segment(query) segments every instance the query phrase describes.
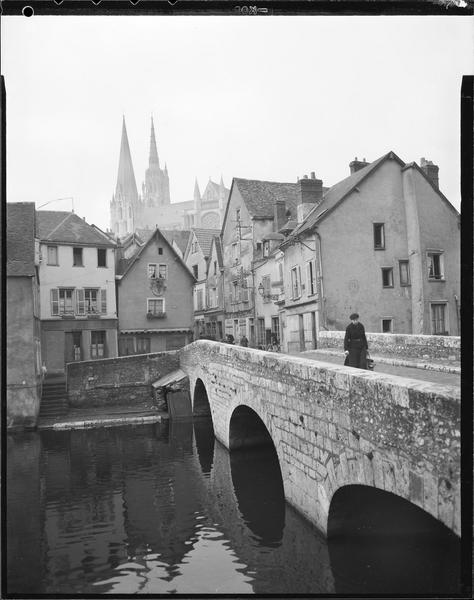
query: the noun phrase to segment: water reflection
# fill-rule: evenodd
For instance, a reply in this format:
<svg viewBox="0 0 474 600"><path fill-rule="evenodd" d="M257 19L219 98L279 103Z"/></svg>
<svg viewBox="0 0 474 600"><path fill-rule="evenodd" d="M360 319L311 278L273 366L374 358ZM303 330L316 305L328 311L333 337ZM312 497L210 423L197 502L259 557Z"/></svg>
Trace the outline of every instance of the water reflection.
<svg viewBox="0 0 474 600"><path fill-rule="evenodd" d="M372 565L382 573L383 565L375 564L373 556L364 556L360 546L339 544L337 537L329 543L284 502L280 471L274 455L259 450L256 454L247 449L231 455L211 434L212 425L201 420L190 422L62 432L44 431L8 437L7 536L7 592L20 594L189 593L327 594L342 590L365 593L377 576L371 576L368 565ZM357 578L343 566L350 562L366 574Z"/></svg>

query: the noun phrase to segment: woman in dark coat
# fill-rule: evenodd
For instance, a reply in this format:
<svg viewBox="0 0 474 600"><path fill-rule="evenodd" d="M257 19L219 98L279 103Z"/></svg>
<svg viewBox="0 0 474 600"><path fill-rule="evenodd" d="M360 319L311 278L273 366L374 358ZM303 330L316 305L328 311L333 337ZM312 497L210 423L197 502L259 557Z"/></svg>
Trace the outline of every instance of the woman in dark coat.
<svg viewBox="0 0 474 600"><path fill-rule="evenodd" d="M344 349L346 357L345 365L363 369L367 369L367 359L368 343L366 338L364 326L359 321L359 316L356 312L350 315L351 323L347 326L344 341Z"/></svg>

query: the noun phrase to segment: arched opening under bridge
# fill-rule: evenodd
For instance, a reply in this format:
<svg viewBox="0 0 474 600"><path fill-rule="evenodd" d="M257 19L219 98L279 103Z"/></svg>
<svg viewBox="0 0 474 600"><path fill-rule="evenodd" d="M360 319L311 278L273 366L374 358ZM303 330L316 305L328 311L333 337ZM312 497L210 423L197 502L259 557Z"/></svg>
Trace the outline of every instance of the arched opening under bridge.
<svg viewBox="0 0 474 600"><path fill-rule="evenodd" d="M193 417L203 416L210 417L211 413L210 405L206 389L204 384L201 379L197 379L195 385L193 397Z"/></svg>
<svg viewBox="0 0 474 600"><path fill-rule="evenodd" d="M407 594L454 594L460 592L461 579L460 564L460 539L444 525L425 511L412 503L394 494L364 485L349 485L338 489L332 499L329 512L327 536L332 571L335 575L336 594L372 593Z"/></svg>
<svg viewBox="0 0 474 600"><path fill-rule="evenodd" d="M271 436L258 414L250 408L242 405L234 409L229 426L229 438L230 460L232 481L239 509L246 524L258 540L258 544L270 547L277 547L281 544L285 523L285 502L283 482L278 456Z"/></svg>

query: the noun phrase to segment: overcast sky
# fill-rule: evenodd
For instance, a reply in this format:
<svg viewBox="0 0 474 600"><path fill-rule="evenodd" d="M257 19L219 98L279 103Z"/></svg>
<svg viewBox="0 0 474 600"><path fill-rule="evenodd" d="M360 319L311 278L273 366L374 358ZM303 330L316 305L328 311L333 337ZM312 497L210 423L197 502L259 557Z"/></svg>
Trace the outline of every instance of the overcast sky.
<svg viewBox="0 0 474 600"><path fill-rule="evenodd" d="M407 163L425 157L439 165L440 188L459 210L460 88L462 75L474 73L474 20L470 17L82 17L2 17L2 66L7 92L7 197L9 201L33 201L39 206L57 198L74 197L75 213L103 228L109 227L109 203L116 184L122 119L125 115L136 180L140 189L148 161L151 113L154 117L160 163L168 165L172 202L191 200L196 175L202 192L209 177L218 183L221 173L228 188L233 177L295 182L298 176L314 171L327 187L349 175L349 163L356 156L371 161L391 150ZM70 200L49 203L49 210L70 210Z"/></svg>

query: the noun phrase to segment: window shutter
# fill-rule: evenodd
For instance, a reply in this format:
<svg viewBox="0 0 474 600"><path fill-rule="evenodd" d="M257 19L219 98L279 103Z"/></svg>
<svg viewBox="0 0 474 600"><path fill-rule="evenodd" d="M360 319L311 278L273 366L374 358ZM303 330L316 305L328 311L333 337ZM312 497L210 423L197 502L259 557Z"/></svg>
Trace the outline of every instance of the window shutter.
<svg viewBox="0 0 474 600"><path fill-rule="evenodd" d="M307 264L306 283L306 291L307 295L309 295L313 293L312 280L312 263L310 260Z"/></svg>
<svg viewBox="0 0 474 600"><path fill-rule="evenodd" d="M101 311L103 314L107 313L107 306L106 289L101 289Z"/></svg>
<svg viewBox="0 0 474 600"><path fill-rule="evenodd" d="M54 315L58 315L59 313L59 304L58 293L58 289L52 289L51 292L51 314Z"/></svg>
<svg viewBox="0 0 474 600"><path fill-rule="evenodd" d="M82 289L77 289L76 292L76 303L77 315L81 315L85 314L85 305L84 290Z"/></svg>

